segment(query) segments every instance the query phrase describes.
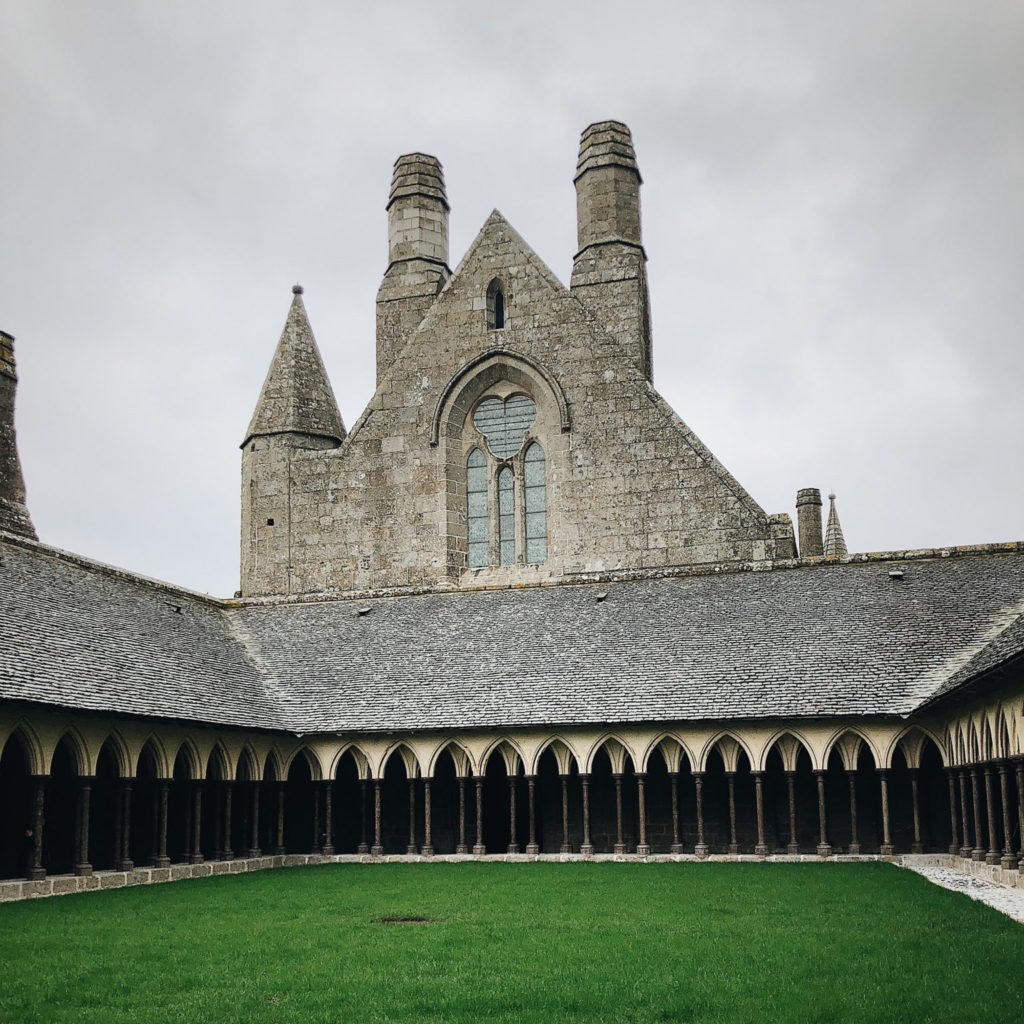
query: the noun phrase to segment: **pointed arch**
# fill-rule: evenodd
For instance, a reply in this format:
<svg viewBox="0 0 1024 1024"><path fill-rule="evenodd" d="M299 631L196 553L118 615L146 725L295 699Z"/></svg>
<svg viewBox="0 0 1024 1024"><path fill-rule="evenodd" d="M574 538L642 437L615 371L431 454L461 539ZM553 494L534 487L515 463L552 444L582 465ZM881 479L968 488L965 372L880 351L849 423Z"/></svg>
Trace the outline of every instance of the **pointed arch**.
<svg viewBox="0 0 1024 1024"><path fill-rule="evenodd" d="M134 766L127 745L124 740L116 729L112 729L100 746L97 758L97 764L105 749L109 747L114 762L118 777L127 778L134 776Z"/></svg>
<svg viewBox="0 0 1024 1024"><path fill-rule="evenodd" d="M824 746L821 764L827 766L833 750L837 744L841 744L840 752L847 770L855 770L860 756L860 743L868 751L876 768L882 767L884 759L880 751L867 731L855 725L843 725L835 730ZM859 743L852 741L854 736ZM848 760L852 756L852 762Z"/></svg>
<svg viewBox="0 0 1024 1024"><path fill-rule="evenodd" d="M807 753L812 767L816 767L814 751L809 741L796 729L788 725L771 735L762 746L758 760L751 762L752 770L765 771L768 758L773 750L777 748L785 771L795 771L798 758L801 749Z"/></svg>
<svg viewBox="0 0 1024 1024"><path fill-rule="evenodd" d="M647 773L650 760L656 751L660 753L669 772L680 772L684 759L690 771L695 761L694 756L686 743L677 735L667 730L656 734L640 752L638 762L638 771Z"/></svg>
<svg viewBox="0 0 1024 1024"><path fill-rule="evenodd" d="M590 773L593 769L594 759L603 748L611 764L613 773L622 773L625 762L625 756L629 757L635 772L640 770L637 766L640 762L639 754L618 735L611 733L606 733L596 740L586 752L581 763L584 767L580 768L581 773Z"/></svg>
<svg viewBox="0 0 1024 1024"><path fill-rule="evenodd" d="M467 748L455 739L446 739L440 743L430 756L426 768L426 776L432 778L436 773L439 761L444 754L448 753L452 759L457 777L465 778L470 776L473 771L473 760Z"/></svg>
<svg viewBox="0 0 1024 1024"><path fill-rule="evenodd" d="M138 775L142 760L148 750L153 760L157 778L171 778L173 766L169 764L166 750L162 742L155 733L151 733L139 749L139 753L135 765L135 774Z"/></svg>
<svg viewBox="0 0 1024 1024"><path fill-rule="evenodd" d="M71 758L76 774L80 777L91 775L87 745L79 732L73 725L64 729L52 751L48 769L48 773L52 774L54 760L61 745L66 743L71 753Z"/></svg>
<svg viewBox="0 0 1024 1024"><path fill-rule="evenodd" d="M346 755L351 755L356 766L358 778L362 780L367 780L371 777L369 768L370 762L369 756L356 741L350 741L340 746L336 752L330 764L328 776L331 779L336 779L342 762Z"/></svg>
<svg viewBox="0 0 1024 1024"><path fill-rule="evenodd" d="M980 747L977 729L975 723L971 721L968 727L968 761L971 763L976 763L980 761Z"/></svg>
<svg viewBox="0 0 1024 1024"><path fill-rule="evenodd" d="M388 747L381 758L377 778L383 779L389 762L393 755L397 754L401 759L408 779L413 779L421 774L419 760L411 747L403 741L399 741Z"/></svg>
<svg viewBox="0 0 1024 1024"><path fill-rule="evenodd" d="M287 779L293 765L298 757L304 757L309 767L310 777L313 781L321 781L321 768L319 760L307 744L303 744L293 749L283 764L282 779Z"/></svg>
<svg viewBox="0 0 1024 1024"><path fill-rule="evenodd" d="M213 745L208 756L203 777L210 778L212 769L217 773L215 777L223 781L233 780L233 775L231 761L222 743L219 739Z"/></svg>
<svg viewBox="0 0 1024 1024"><path fill-rule="evenodd" d="M242 746L235 764L233 778L240 781L244 779L251 782L263 777L259 771L259 760L251 744L247 741Z"/></svg>
<svg viewBox="0 0 1024 1024"><path fill-rule="evenodd" d="M579 766L582 762L575 750L566 739L559 735L547 737L534 752L531 764L527 774L536 775L543 754L550 749L557 763L560 774L570 774L573 765Z"/></svg>
<svg viewBox="0 0 1024 1024"><path fill-rule="evenodd" d="M504 761L506 772L509 776L515 776L519 774L519 766L523 766L524 774L526 761L520 746L514 740L508 737L498 737L490 743L480 755L477 774L482 775L486 774L488 763L492 755L499 754Z"/></svg>
<svg viewBox="0 0 1024 1024"><path fill-rule="evenodd" d="M180 761L190 780L199 780L202 776L200 768L201 760L197 746L191 737L186 737L180 743L171 762L172 775Z"/></svg>
<svg viewBox="0 0 1024 1024"><path fill-rule="evenodd" d="M698 756L698 771L707 771L708 757L712 751L718 748L726 766L726 770L735 770L740 751L745 754L749 764L753 766L755 761L748 744L735 733L729 730L720 730L705 743ZM734 767L730 769L730 762Z"/></svg>
<svg viewBox="0 0 1024 1024"><path fill-rule="evenodd" d="M1013 753L1010 728L1006 716L1005 709L1001 707L998 712L997 716L996 733L996 757L1003 759L1010 757Z"/></svg>
<svg viewBox="0 0 1024 1024"><path fill-rule="evenodd" d="M285 781L285 776L283 768L283 761L277 748L271 748L264 759L262 777L264 781L277 783ZM268 779L268 772L270 776Z"/></svg>
<svg viewBox="0 0 1024 1024"><path fill-rule="evenodd" d="M47 764L42 745L38 736L27 720L22 719L11 729L0 748L0 755L2 755L8 744L13 740L19 744L23 753L29 775L44 775Z"/></svg>

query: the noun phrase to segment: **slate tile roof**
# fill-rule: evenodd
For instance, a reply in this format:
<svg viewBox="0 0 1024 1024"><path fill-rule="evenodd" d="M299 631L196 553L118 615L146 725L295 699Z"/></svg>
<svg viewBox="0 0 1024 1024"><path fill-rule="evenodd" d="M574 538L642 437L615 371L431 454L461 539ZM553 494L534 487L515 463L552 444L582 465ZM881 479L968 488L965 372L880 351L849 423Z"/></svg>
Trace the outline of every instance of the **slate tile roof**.
<svg viewBox="0 0 1024 1024"><path fill-rule="evenodd" d="M298 732L454 729L585 723L909 714L929 697L976 675L976 668L1024 647L1024 549L943 558L825 564L776 570L518 589L301 602L221 603L21 541L0 545L0 697L79 708Z"/></svg>

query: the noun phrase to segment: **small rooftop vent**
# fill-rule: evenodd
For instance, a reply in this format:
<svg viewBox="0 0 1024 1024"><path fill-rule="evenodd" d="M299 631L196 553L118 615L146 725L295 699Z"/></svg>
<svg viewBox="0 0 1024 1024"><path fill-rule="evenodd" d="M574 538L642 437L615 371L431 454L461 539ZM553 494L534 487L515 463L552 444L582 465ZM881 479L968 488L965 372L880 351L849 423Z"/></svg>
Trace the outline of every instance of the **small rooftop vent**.
<svg viewBox="0 0 1024 1024"><path fill-rule="evenodd" d="M370 606L366 605L360 606L357 610L357 616L362 617L368 615L372 610Z"/></svg>
<svg viewBox="0 0 1024 1024"><path fill-rule="evenodd" d="M905 573L904 569L898 567L890 569L888 574L890 579L898 581L905 579Z"/></svg>
<svg viewBox="0 0 1024 1024"><path fill-rule="evenodd" d="M609 596L607 592L601 591L596 595L596 599L597 603L601 603L605 601Z"/></svg>

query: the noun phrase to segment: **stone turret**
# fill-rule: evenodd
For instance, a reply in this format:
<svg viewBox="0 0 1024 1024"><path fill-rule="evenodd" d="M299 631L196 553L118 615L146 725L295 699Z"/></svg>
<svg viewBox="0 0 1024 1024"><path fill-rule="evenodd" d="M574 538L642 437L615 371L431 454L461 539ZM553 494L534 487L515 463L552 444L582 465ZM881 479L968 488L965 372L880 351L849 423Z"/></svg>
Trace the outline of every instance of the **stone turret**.
<svg viewBox="0 0 1024 1024"><path fill-rule="evenodd" d="M296 284L287 320L243 442L242 481L241 589L244 596L292 593L291 535L302 515L299 502L293 494L292 459L304 451L338 448L347 434L302 301L302 287Z"/></svg>
<svg viewBox="0 0 1024 1024"><path fill-rule="evenodd" d="M796 501L799 538L799 556L804 557L820 557L823 553L822 518L822 502L819 488L805 488L798 491Z"/></svg>
<svg viewBox="0 0 1024 1024"><path fill-rule="evenodd" d="M836 497L834 493L829 493L830 507L823 546L823 552L826 557L838 557L848 554L847 547L835 505Z"/></svg>
<svg viewBox="0 0 1024 1024"><path fill-rule="evenodd" d="M377 380L378 386L406 340L419 324L450 275L448 243L449 206L447 201L442 166L436 157L420 153L401 155L395 162L388 204L389 264L377 296Z"/></svg>
<svg viewBox="0 0 1024 1024"><path fill-rule="evenodd" d="M652 364L646 258L642 244L639 188L642 182L628 126L618 121L605 121L589 125L582 133L576 174L578 246L571 279L571 290L609 332L620 340L645 376L651 380Z"/></svg>
<svg viewBox="0 0 1024 1024"><path fill-rule="evenodd" d="M0 530L21 535L33 539L38 539L25 503L25 487L17 447L14 420L15 397L17 381L14 353L14 337L0 330Z"/></svg>

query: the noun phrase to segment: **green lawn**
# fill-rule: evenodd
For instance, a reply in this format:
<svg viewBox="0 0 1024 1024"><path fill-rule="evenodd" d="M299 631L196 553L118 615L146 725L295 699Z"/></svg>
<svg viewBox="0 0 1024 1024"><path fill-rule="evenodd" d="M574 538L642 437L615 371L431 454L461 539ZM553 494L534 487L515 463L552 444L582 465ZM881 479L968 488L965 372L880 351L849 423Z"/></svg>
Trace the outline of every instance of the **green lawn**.
<svg viewBox="0 0 1024 1024"><path fill-rule="evenodd" d="M1020 1022L1024 1017L1024 927L980 904L888 865L574 864L340 865L273 871L0 905L0 1022L123 1022L408 1022L795 1021ZM424 917L432 923L379 923L383 917Z"/></svg>

